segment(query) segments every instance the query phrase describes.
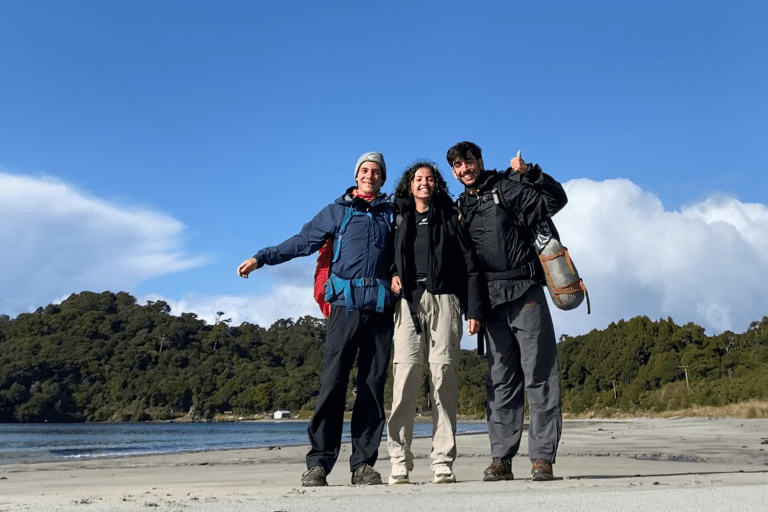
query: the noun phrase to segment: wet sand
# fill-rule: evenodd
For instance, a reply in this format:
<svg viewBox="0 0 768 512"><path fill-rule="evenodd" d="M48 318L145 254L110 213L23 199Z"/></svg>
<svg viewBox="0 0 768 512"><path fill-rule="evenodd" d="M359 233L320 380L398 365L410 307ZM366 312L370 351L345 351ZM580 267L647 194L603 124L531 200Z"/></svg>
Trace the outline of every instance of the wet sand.
<svg viewBox="0 0 768 512"><path fill-rule="evenodd" d="M428 438L413 442L417 459L410 485L354 487L350 484L349 443L343 446L340 459L328 479L328 488L302 488L300 483L307 446L272 449L254 449L67 462L0 466L0 511L118 511L144 509L163 511L375 511L429 510L454 511L495 510L554 511L561 510L682 511L766 510L768 501L768 420L686 418L682 419L566 420L552 482L532 482L527 457L527 433L523 437L522 451L513 461L514 482L482 482L482 472L490 462L487 434L458 436L459 456L453 468L459 481L455 484L432 485ZM384 442L376 466L386 482L390 467Z"/></svg>

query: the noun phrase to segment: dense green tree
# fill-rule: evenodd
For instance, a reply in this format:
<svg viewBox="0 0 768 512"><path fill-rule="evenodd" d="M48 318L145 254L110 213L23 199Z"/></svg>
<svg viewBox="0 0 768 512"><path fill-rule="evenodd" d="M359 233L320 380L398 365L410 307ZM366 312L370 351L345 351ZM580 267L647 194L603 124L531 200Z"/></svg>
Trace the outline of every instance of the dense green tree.
<svg viewBox="0 0 768 512"><path fill-rule="evenodd" d="M319 388L325 321L310 317L279 320L267 329L247 323L232 327L224 312L217 312L217 322L210 326L191 312L173 316L167 302L151 301L141 305L129 293L81 293L13 319L0 314L0 422L63 421L134 421L150 419L207 418L229 411L242 415L270 412L277 408L313 410ZM696 324L677 325L670 319L655 321L638 316L577 337L564 336L558 346L563 408L570 413L616 408L627 411L663 410L691 405L721 405L768 396L768 316L752 323L745 333L726 332L710 337ZM487 370L485 358L463 349L459 367L459 413L464 415L483 416L486 408L485 382ZM424 413L429 409L429 374L425 371L418 402ZM352 370L347 395L348 407L354 405L356 370ZM385 405L392 403L391 377L385 391Z"/></svg>
<svg viewBox="0 0 768 512"><path fill-rule="evenodd" d="M702 328L692 323L679 327L670 319L654 322L646 317L637 317L630 320L610 324L604 331L593 331L583 336L566 338L558 345L564 411L576 413L611 406L627 411L660 411L697 405L722 405L750 399L768 397L767 357L757 352L768 337L768 318L753 323L745 334L727 332L708 338Z"/></svg>
<svg viewBox="0 0 768 512"><path fill-rule="evenodd" d="M0 421L88 421L166 419L179 417L206 418L227 410L250 414L268 411L279 403L295 409L307 407L318 388L324 327L323 321L307 317L298 321L280 320L268 330L246 323L234 328L225 320L211 326L189 313L173 316L169 307L163 300L140 305L128 293L84 293L73 295L61 303L0 322Z"/></svg>

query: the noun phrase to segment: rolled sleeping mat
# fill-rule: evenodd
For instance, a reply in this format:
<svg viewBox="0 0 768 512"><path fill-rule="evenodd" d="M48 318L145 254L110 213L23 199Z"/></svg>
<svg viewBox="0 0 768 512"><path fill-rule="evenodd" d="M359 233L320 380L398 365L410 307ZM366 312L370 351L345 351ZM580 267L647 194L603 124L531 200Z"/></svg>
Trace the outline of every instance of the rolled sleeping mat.
<svg viewBox="0 0 768 512"><path fill-rule="evenodd" d="M552 301L559 309L568 310L577 308L586 298L588 315L591 311L587 289L573 263L567 250L556 237L551 236L539 252L539 258L545 274L547 285Z"/></svg>

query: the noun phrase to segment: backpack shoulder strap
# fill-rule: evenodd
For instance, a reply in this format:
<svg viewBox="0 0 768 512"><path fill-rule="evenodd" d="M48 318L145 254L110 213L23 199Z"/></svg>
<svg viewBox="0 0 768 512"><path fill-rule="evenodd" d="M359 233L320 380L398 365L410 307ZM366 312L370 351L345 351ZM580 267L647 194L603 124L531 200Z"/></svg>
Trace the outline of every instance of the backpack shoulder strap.
<svg viewBox="0 0 768 512"><path fill-rule="evenodd" d="M343 235L352 217L353 210L351 206L346 206L345 209L344 214L338 228L335 239L334 246L332 262L337 262L339 258L340 254L341 246Z"/></svg>
<svg viewBox="0 0 768 512"><path fill-rule="evenodd" d="M466 222L469 217L468 208L466 204L464 195L462 194L457 198L456 203L454 207L456 209L459 222L462 227L464 227Z"/></svg>

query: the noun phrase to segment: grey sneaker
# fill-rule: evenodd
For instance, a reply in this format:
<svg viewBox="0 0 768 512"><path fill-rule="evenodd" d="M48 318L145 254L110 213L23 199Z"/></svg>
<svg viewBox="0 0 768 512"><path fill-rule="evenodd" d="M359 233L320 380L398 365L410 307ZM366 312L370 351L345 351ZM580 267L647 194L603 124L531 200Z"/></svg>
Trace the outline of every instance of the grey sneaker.
<svg viewBox="0 0 768 512"><path fill-rule="evenodd" d="M452 471L448 473L439 473L441 474L436 473L434 476L433 483L437 484L441 484L454 483L457 481L455 475Z"/></svg>
<svg viewBox="0 0 768 512"><path fill-rule="evenodd" d="M306 487L321 486L327 486L326 476L322 467L318 466L314 466L305 472L302 476L302 486Z"/></svg>
<svg viewBox="0 0 768 512"><path fill-rule="evenodd" d="M511 459L503 459L495 457L489 467L485 469L483 480L488 481L513 480L514 476L511 470Z"/></svg>
<svg viewBox="0 0 768 512"><path fill-rule="evenodd" d="M389 476L388 483L390 485L406 484L410 483L408 474L392 474Z"/></svg>
<svg viewBox="0 0 768 512"><path fill-rule="evenodd" d="M543 459L539 458L531 461L532 463L532 473L531 479L534 481L549 481L554 480L553 472L551 463Z"/></svg>
<svg viewBox="0 0 768 512"><path fill-rule="evenodd" d="M351 483L354 485L373 485L382 484L381 476L374 468L366 464L358 467L352 472Z"/></svg>

